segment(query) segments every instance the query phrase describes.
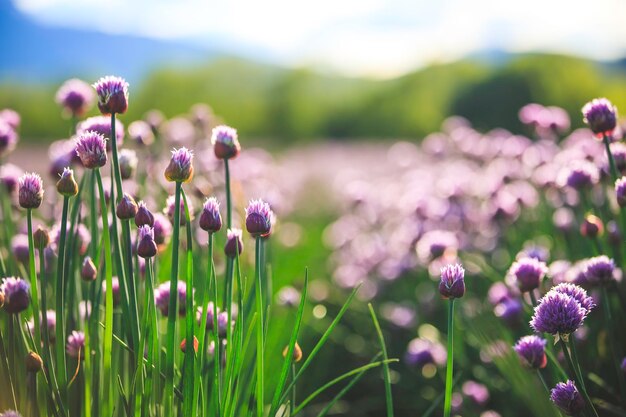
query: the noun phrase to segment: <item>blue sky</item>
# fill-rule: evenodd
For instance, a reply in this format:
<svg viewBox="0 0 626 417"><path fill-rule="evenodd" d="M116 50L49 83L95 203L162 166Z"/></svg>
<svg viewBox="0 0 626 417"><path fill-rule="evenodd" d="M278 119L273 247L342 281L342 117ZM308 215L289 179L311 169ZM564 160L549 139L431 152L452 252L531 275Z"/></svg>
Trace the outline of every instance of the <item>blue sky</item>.
<svg viewBox="0 0 626 417"><path fill-rule="evenodd" d="M289 65L313 65L347 74L383 77L394 76L429 63L452 61L472 53L489 49L500 49L512 52L540 51L561 52L608 60L626 56L626 0L596 0L592 2L576 0L527 0L521 1L499 0L321 0L309 1L287 0L256 0L13 0L18 9L44 23L58 26L88 28L111 33L133 34L154 38L177 39L210 46L216 40L236 48L253 50L270 60Z"/></svg>

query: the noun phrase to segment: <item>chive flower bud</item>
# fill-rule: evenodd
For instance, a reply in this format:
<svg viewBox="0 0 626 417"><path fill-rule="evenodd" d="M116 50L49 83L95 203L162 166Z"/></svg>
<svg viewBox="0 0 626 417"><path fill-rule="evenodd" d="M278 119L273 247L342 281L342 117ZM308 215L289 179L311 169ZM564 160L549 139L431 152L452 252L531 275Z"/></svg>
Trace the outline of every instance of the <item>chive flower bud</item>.
<svg viewBox="0 0 626 417"><path fill-rule="evenodd" d="M122 78L114 76L105 76L92 85L95 89L98 97L98 107L103 115L108 115L114 113L125 113L128 107L128 83Z"/></svg>
<svg viewBox="0 0 626 417"><path fill-rule="evenodd" d="M622 177L618 179L617 179L615 183L615 192L617 201L620 207L626 207L626 177Z"/></svg>
<svg viewBox="0 0 626 417"><path fill-rule="evenodd" d="M154 257L157 252L157 245L154 239L154 232L153 228L147 225L144 225L140 227L138 232L139 234L137 246L137 254L144 259Z"/></svg>
<svg viewBox="0 0 626 417"><path fill-rule="evenodd" d="M526 336L519 339L519 340L513 348L518 355L522 364L527 367L533 369L543 369L547 364L547 359L545 349L547 342L544 338L534 335Z"/></svg>
<svg viewBox="0 0 626 417"><path fill-rule="evenodd" d="M92 169L99 168L105 165L107 161L106 146L106 141L103 135L89 130L80 134L76 140L76 152L82 163L85 168Z"/></svg>
<svg viewBox="0 0 626 417"><path fill-rule="evenodd" d="M43 362L41 357L36 353L31 351L26 355L25 362L25 366L27 371L32 373L36 373L43 369Z"/></svg>
<svg viewBox="0 0 626 417"><path fill-rule="evenodd" d="M465 270L461 264L450 264L441 268L441 278L439 286L439 291L442 297L447 298L462 298L465 292L465 285L464 278Z"/></svg>
<svg viewBox="0 0 626 417"><path fill-rule="evenodd" d="M65 167L62 172L59 180L56 184L57 191L62 195L68 197L74 196L78 194L78 185L75 180L73 170L68 167Z"/></svg>
<svg viewBox="0 0 626 417"><path fill-rule="evenodd" d="M171 160L165 170L164 175L167 181L172 182L187 182L191 180L194 171L192 163L193 157L193 152L184 147L173 150Z"/></svg>
<svg viewBox="0 0 626 417"><path fill-rule="evenodd" d="M194 352L196 353L198 352L199 344L197 337L194 334L193 338L193 342ZM184 338L180 344L180 348L183 353L185 353L186 352L186 348L187 338Z"/></svg>
<svg viewBox="0 0 626 417"><path fill-rule="evenodd" d="M293 349L292 356L293 362L299 362L302 360L303 354L302 350L297 341L296 342ZM289 349L289 345L287 345L283 350L282 354L285 359L286 357Z"/></svg>
<svg viewBox="0 0 626 417"><path fill-rule="evenodd" d="M27 309L30 303L30 284L21 278L11 277L4 278L0 287L0 293L4 293L4 310L12 314L19 313Z"/></svg>
<svg viewBox="0 0 626 417"><path fill-rule="evenodd" d="M245 222L247 231L254 237L265 237L269 235L271 231L272 221L272 216L273 214L269 204L260 199L256 200L251 200L248 206L245 210L246 216Z"/></svg>
<svg viewBox="0 0 626 417"><path fill-rule="evenodd" d="M116 214L119 219L125 220L134 219L138 211L138 207L134 199L128 193L124 193L118 204L116 208Z"/></svg>
<svg viewBox="0 0 626 417"><path fill-rule="evenodd" d="M603 235L604 231L604 226L602 220L598 217L589 213L584 219L580 226L580 232L582 236L588 237L592 239Z"/></svg>
<svg viewBox="0 0 626 417"><path fill-rule="evenodd" d="M147 207L146 203L143 200L138 202L138 207L137 212L135 216L135 223L137 227L140 227L146 225L153 227L155 222L154 216Z"/></svg>
<svg viewBox="0 0 626 417"><path fill-rule="evenodd" d="M548 271L546 264L534 258L523 258L513 263L513 264L509 270L509 275L515 278L515 280L521 292L528 292L538 288L542 280Z"/></svg>
<svg viewBox="0 0 626 417"><path fill-rule="evenodd" d="M210 233L214 233L219 231L222 226L222 221L221 216L219 210L219 203L215 197L210 197L212 198L207 198L204 204L202 212L200 216L199 223L200 228Z"/></svg>
<svg viewBox="0 0 626 417"><path fill-rule="evenodd" d="M63 83L57 92L55 98L57 103L63 107L64 111L74 117L79 117L85 114L91 107L95 99L95 95L90 85L79 79L70 79Z"/></svg>
<svg viewBox="0 0 626 417"><path fill-rule="evenodd" d="M241 229L236 228L232 228L227 230L227 241L224 248L224 251L227 257L232 258L236 258L237 254L241 255L243 248L242 233Z"/></svg>
<svg viewBox="0 0 626 417"><path fill-rule="evenodd" d="M95 280L97 276L97 268L90 256L86 256L83 261L81 271L81 279L87 282L90 282Z"/></svg>
<svg viewBox="0 0 626 417"><path fill-rule="evenodd" d="M42 247L44 248L48 246L50 242L50 236L48 230L42 227L43 226L38 226L37 230L33 233L33 238L36 248L40 248Z"/></svg>
<svg viewBox="0 0 626 417"><path fill-rule="evenodd" d="M133 177L136 171L138 163L138 159L135 151L128 149L122 149L119 153L119 164L121 179L125 180L129 179Z"/></svg>
<svg viewBox="0 0 626 417"><path fill-rule="evenodd" d="M559 382L551 391L550 398L553 403L557 406L566 414L570 416L578 415L585 407L585 401L575 385L573 381L569 380L565 383Z"/></svg>
<svg viewBox="0 0 626 417"><path fill-rule="evenodd" d="M19 204L22 208L31 209L38 208L42 203L44 191L43 188L43 183L41 177L35 173L26 173L19 178L18 182L19 200Z"/></svg>
<svg viewBox="0 0 626 417"><path fill-rule="evenodd" d="M211 141L213 145L215 155L217 158L222 160L235 158L239 153L241 148L239 143L236 129L225 125L221 125L214 128L212 131Z"/></svg>
<svg viewBox="0 0 626 417"><path fill-rule="evenodd" d="M612 135L614 128L615 130L617 119L617 109L607 98L596 98L589 102L582 108L583 120L589 127L596 136L601 137L604 135Z"/></svg>
<svg viewBox="0 0 626 417"><path fill-rule="evenodd" d="M67 337L66 352L70 357L82 360L85 356L85 334L81 331L74 331Z"/></svg>

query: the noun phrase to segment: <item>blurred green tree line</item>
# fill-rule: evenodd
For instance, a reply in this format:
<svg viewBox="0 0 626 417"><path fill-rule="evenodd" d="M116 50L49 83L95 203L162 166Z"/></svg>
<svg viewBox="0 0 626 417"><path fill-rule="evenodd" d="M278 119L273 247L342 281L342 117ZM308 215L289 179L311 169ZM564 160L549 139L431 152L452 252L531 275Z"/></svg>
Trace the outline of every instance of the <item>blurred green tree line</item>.
<svg viewBox="0 0 626 417"><path fill-rule="evenodd" d="M242 135L272 140L307 141L328 138L369 138L380 139L404 137L419 138L438 129L444 119L453 114L467 117L479 128L505 127L518 132L521 128L517 116L518 109L530 102L561 106L569 112L574 126L582 125L579 108L592 97L606 96L622 109L626 109L626 65L604 64L570 56L539 54L516 55L499 66L476 60L464 60L454 63L433 65L397 78L386 80L347 78L306 69L288 69L232 58L219 58L203 66L181 70L164 67L156 70L139 83L131 86L129 112L120 119L126 123L139 118L149 110L157 107L169 117L186 113L194 103L206 103L226 122L238 128ZM10 107L18 111L23 117L21 136L30 140L48 140L66 136L69 129L68 121L62 119L54 98L58 85L27 85L5 82L0 84L0 108Z"/></svg>

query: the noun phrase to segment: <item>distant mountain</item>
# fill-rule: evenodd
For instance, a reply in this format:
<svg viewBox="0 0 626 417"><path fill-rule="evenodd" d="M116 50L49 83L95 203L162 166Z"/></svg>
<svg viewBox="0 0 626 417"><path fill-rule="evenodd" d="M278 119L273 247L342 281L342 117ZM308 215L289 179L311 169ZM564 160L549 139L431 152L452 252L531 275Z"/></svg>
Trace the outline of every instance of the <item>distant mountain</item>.
<svg viewBox="0 0 626 417"><path fill-rule="evenodd" d="M0 0L0 26L2 30L0 42L3 58L0 62L0 82L9 80L23 82L57 82L66 78L76 76L90 79L105 74L119 74L132 81L140 77L159 64L167 63L173 66L182 66L205 61L223 52L218 49L204 48L176 42L156 40L128 35L112 35L91 31L47 26L26 16L16 9L10 0Z"/></svg>

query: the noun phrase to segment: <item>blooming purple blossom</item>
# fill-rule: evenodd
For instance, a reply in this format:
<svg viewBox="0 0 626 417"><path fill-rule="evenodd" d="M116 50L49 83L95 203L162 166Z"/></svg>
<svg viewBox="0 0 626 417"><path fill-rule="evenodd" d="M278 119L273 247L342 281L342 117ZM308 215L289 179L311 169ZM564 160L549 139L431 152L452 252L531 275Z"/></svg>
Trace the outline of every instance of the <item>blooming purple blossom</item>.
<svg viewBox="0 0 626 417"><path fill-rule="evenodd" d="M548 333L567 341L567 337L581 326L588 312L576 299L566 294L554 291L549 291L539 302L534 310L534 314L530 322L530 326L537 332L542 333Z"/></svg>
<svg viewBox="0 0 626 417"><path fill-rule="evenodd" d="M17 133L13 127L12 127L6 122L0 119L0 157L5 155L11 152L15 147L18 141L18 137Z"/></svg>
<svg viewBox="0 0 626 417"><path fill-rule="evenodd" d="M22 208L31 209L38 208L42 203L44 191L43 188L43 182L40 176L35 173L26 173L20 177L18 181L19 203Z"/></svg>
<svg viewBox="0 0 626 417"><path fill-rule="evenodd" d="M84 166L89 169L94 169L99 168L105 165L107 161L106 146L106 141L103 135L93 131L86 131L79 134L76 140L76 152Z"/></svg>
<svg viewBox="0 0 626 417"><path fill-rule="evenodd" d="M93 86L95 88L98 98L98 106L102 114L106 115L114 113L125 113L128 107L128 83L122 78L114 76L106 76L99 79Z"/></svg>
<svg viewBox="0 0 626 417"><path fill-rule="evenodd" d="M200 228L210 233L214 233L220 230L222 226L222 221L221 216L219 210L219 203L215 197L211 197L206 199L205 203L204 203L202 212L200 216L199 223Z"/></svg>
<svg viewBox="0 0 626 417"><path fill-rule="evenodd" d="M600 137L604 135L611 135L616 126L617 116L617 109L607 98L596 98L589 102L582 108L583 120L589 127L593 133Z"/></svg>
<svg viewBox="0 0 626 417"><path fill-rule="evenodd" d="M163 315L168 315L169 309L170 292L171 281L166 281L157 287L154 292L155 302L156 307L161 311ZM178 312L180 316L184 316L186 312L186 296L187 290L185 281L178 281L177 287L178 303Z"/></svg>
<svg viewBox="0 0 626 417"><path fill-rule="evenodd" d="M68 336L67 340L66 349L67 354L71 357L79 359L84 359L85 353L85 336L84 332L80 331L72 331L72 333Z"/></svg>
<svg viewBox="0 0 626 417"><path fill-rule="evenodd" d="M587 280L587 282L593 286L604 285L614 280L614 275L615 265L613 260L604 255L589 258L585 263L584 274Z"/></svg>
<svg viewBox="0 0 626 417"><path fill-rule="evenodd" d="M111 152L111 140L112 138L111 123L109 118L104 116L95 116L86 119L78 124L77 129L77 134L80 135L88 131L92 131L101 134L107 140L106 147L107 152ZM124 125L116 118L115 125L116 144L121 147L124 137Z"/></svg>
<svg viewBox="0 0 626 417"><path fill-rule="evenodd" d="M465 283L464 278L465 270L461 264L450 264L441 268L441 278L439 286L439 293L445 298L459 298L463 296L465 292Z"/></svg>
<svg viewBox="0 0 626 417"><path fill-rule="evenodd" d="M247 231L254 237L264 237L269 235L271 231L273 213L268 203L260 199L256 200L251 200L248 206L245 210L246 219L245 222Z"/></svg>
<svg viewBox="0 0 626 417"><path fill-rule="evenodd" d="M236 129L225 125L221 125L214 128L212 131L211 141L214 147L215 156L219 159L230 159L236 157L241 150Z"/></svg>
<svg viewBox="0 0 626 417"><path fill-rule="evenodd" d="M447 357L446 348L438 342L434 342L430 340L422 338L415 338L409 342L405 356L405 360L408 365L420 368L428 364L441 365L445 363Z"/></svg>
<svg viewBox="0 0 626 417"><path fill-rule="evenodd" d="M595 165L587 161L581 160L575 160L568 167L563 169L559 175L560 177L560 183L564 186L566 185L576 190L582 190L590 187L599 182L599 170Z"/></svg>
<svg viewBox="0 0 626 417"><path fill-rule="evenodd" d="M566 414L572 416L576 415L585 408L585 403L582 396L579 392L573 381L569 380L565 383L559 382L551 391L550 400L556 405Z"/></svg>
<svg viewBox="0 0 626 417"><path fill-rule="evenodd" d="M191 180L194 170L192 163L193 159L193 152L184 147L173 150L171 159L164 173L166 180L172 182L186 182Z"/></svg>
<svg viewBox="0 0 626 417"><path fill-rule="evenodd" d="M535 335L521 337L513 347L523 365L533 369L540 369L545 367L547 363L547 359L545 349L547 342L545 339Z"/></svg>
<svg viewBox="0 0 626 417"><path fill-rule="evenodd" d="M577 285L570 283L562 283L549 290L556 292L568 295L576 300L583 308L589 312L595 307L595 303L592 297L588 296L586 291L581 287Z"/></svg>
<svg viewBox="0 0 626 417"><path fill-rule="evenodd" d="M523 258L513 263L508 272L510 276L514 277L515 281L521 292L529 292L539 287L548 270L548 269L545 263L534 258Z"/></svg>
<svg viewBox="0 0 626 417"><path fill-rule="evenodd" d="M74 117L80 117L90 109L95 99L95 95L90 85L79 79L70 79L64 82L57 92L55 98L57 103L62 106L65 111Z"/></svg>
<svg viewBox="0 0 626 417"><path fill-rule="evenodd" d="M2 284L0 286L0 292L4 294L4 309L10 313L20 313L28 308L30 301L30 284L26 281L20 278L12 277L7 277L2 280Z"/></svg>

